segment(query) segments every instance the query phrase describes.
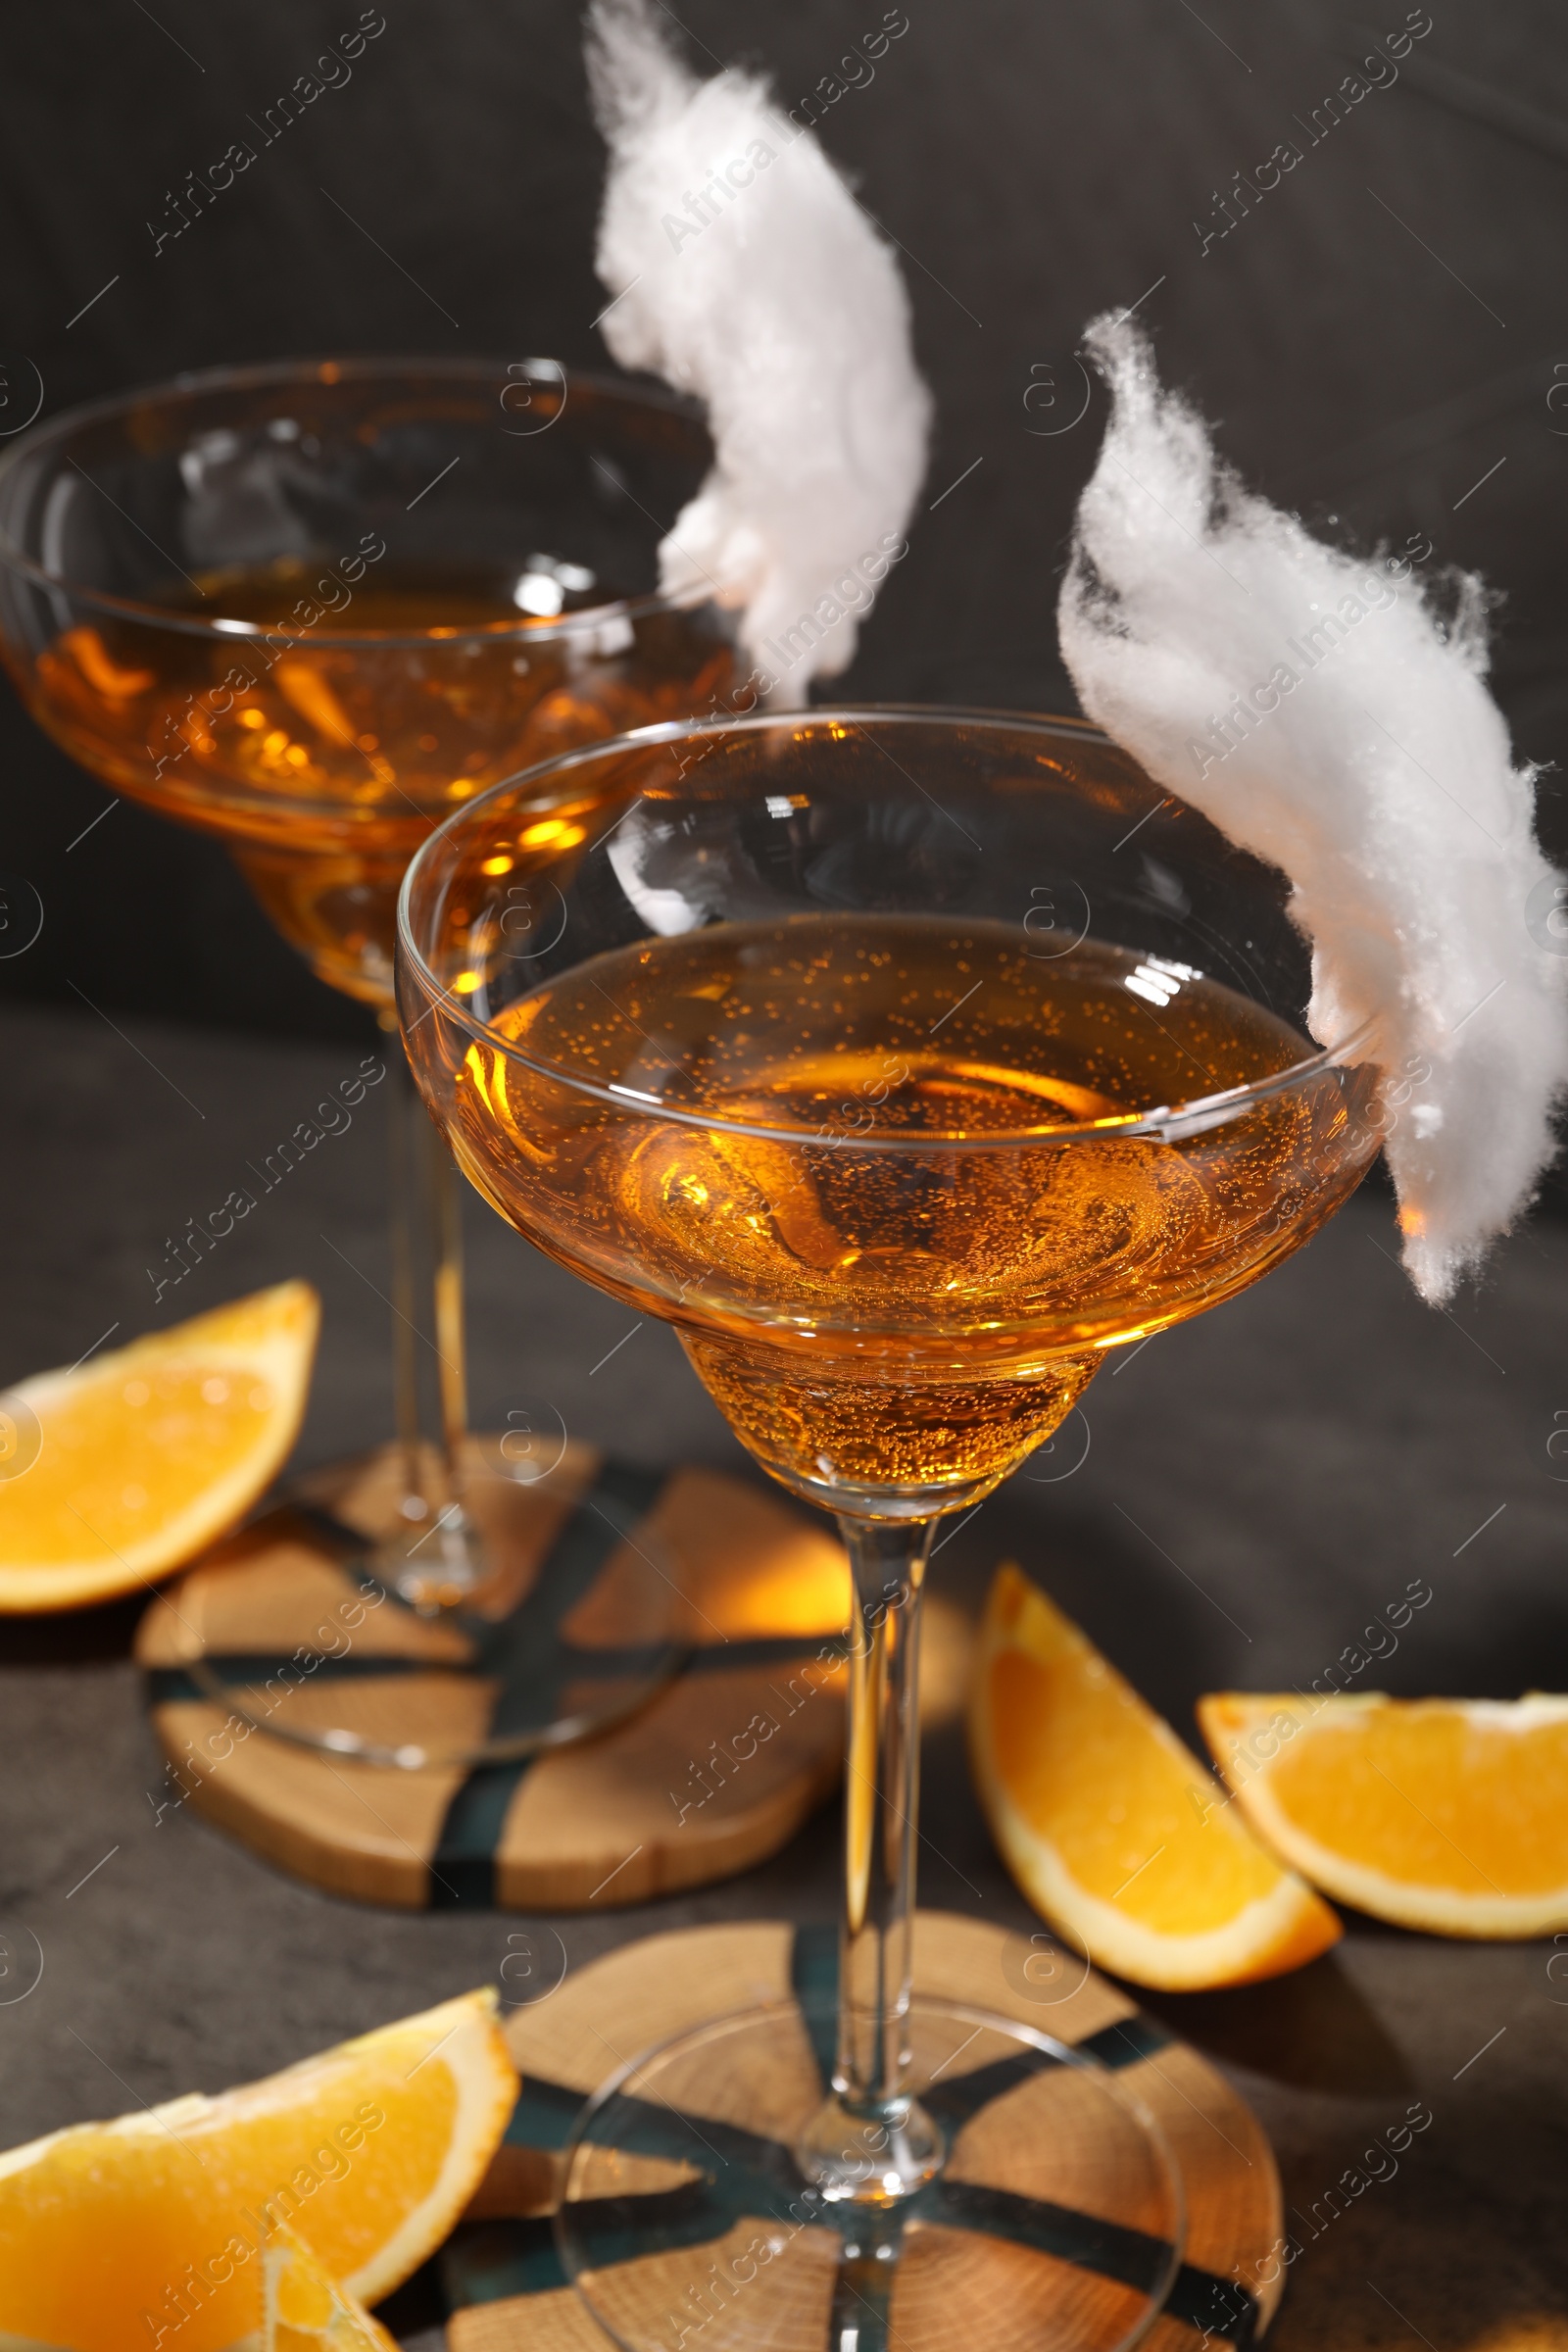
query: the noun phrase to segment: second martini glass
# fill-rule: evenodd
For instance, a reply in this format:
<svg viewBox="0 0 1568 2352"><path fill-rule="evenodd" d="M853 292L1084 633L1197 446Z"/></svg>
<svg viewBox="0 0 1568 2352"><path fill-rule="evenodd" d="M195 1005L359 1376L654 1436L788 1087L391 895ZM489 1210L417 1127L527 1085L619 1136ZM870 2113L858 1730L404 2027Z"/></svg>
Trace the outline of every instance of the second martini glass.
<svg viewBox="0 0 1568 2352"><path fill-rule="evenodd" d="M276 926L329 986L371 1005L392 1036L395 897L410 856L443 814L524 763L655 718L687 715L723 692L733 665L726 626L713 605L657 593L660 535L702 479L710 449L692 410L657 389L567 372L556 362L346 360L218 370L72 412L29 432L0 467L0 643L31 713L78 760L117 791L223 840ZM376 1568L407 1600L430 1613L460 1604L483 1583L489 1563L466 1498L467 1442L459 1203L453 1171L397 1053L391 1056L394 1360L401 1494ZM519 1428L504 1439L509 1473L548 1468L551 1431ZM277 1149L274 1182L319 1139L309 1123Z"/></svg>
<svg viewBox="0 0 1568 2352"><path fill-rule="evenodd" d="M935 2002L911 1994L920 1596L934 1523L989 1494L1061 1421L1110 1349L1222 1301L1303 1243L1352 1190L1378 1148L1365 1036L1320 1053L1301 1031L1309 961L1285 913L1285 886L1083 724L954 713L850 710L643 732L530 772L449 819L410 866L399 918L403 1022L417 1080L469 1178L530 1241L638 1311L668 1319L736 1432L776 1480L836 1513L853 1568L844 1887L836 2030L793 2004L717 2019L625 2067L592 2101L569 2152L559 2227L564 2261L598 2320L633 2352L662 2352L700 2316L707 2346L883 2342L946 2352L982 2319L990 2347L1126 2344L1150 2323L1168 2290L1182 2243L1181 2187L1155 2132L1109 2077L975 2002ZM587 799L601 810L593 834L563 853L539 829ZM503 858L534 926L514 941L492 872Z"/></svg>

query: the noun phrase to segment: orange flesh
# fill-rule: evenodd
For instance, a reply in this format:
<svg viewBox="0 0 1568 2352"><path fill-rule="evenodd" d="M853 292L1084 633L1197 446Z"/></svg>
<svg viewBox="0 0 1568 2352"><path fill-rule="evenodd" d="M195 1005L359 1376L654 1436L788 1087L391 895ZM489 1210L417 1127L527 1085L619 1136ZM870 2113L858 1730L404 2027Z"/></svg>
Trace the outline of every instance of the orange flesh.
<svg viewBox="0 0 1568 2352"><path fill-rule="evenodd" d="M1568 1714L1535 1722L1506 1710L1432 1702L1360 1706L1310 1720L1297 1701L1242 1701L1262 1711L1244 1720L1238 1709L1225 1724L1239 1733L1271 1724L1285 1711L1302 1726L1257 1766L1269 1798L1300 1832L1330 1852L1403 1885L1452 1890L1456 1896L1547 1895L1568 1886Z"/></svg>
<svg viewBox="0 0 1568 2352"><path fill-rule="evenodd" d="M1092 1665L1065 1650L1047 1665L1011 1650L993 1661L991 1687L992 1732L997 1768L1015 1805L1084 1889L1165 1935L1192 1935L1223 1925L1278 1884L1279 1868L1250 1840L1216 1833L1212 1783L1151 1734L1142 1702L1097 1658Z"/></svg>
<svg viewBox="0 0 1568 2352"><path fill-rule="evenodd" d="M49 1413L40 1459L6 1496L1 1529L7 1553L42 1565L76 1562L126 1550L244 1462L267 1433L275 1397L270 1383L226 1363L192 1360L126 1379L119 1376L85 1386Z"/></svg>
<svg viewBox="0 0 1568 2352"><path fill-rule="evenodd" d="M179 2318L167 2296L184 2280L192 2318L179 2332L179 2352L218 2352L256 2324L257 2235L268 2205L295 2226L334 2277L347 2277L392 2236L403 2217L433 2185L445 2154L457 2098L451 2080L439 2067L427 2067L409 2083L386 2080L324 2084L314 2111L277 2110L270 2085L241 2095L250 2110L219 2129L172 2122L155 2146L94 2132L59 2153L46 2179L12 2200L0 2176L0 2272L16 2270L0 2296L6 2329L89 2352L122 2352L115 2325L132 2307ZM217 2280L209 2293L190 2285L191 2267Z"/></svg>

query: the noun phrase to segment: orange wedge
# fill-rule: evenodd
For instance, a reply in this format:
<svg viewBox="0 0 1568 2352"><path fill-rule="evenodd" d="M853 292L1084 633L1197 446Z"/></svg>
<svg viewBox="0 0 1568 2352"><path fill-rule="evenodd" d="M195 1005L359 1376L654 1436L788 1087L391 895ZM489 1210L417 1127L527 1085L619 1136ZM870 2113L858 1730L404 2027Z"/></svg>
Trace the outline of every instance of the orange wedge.
<svg viewBox="0 0 1568 2352"><path fill-rule="evenodd" d="M294 1445L305 1406L319 1321L318 1295L305 1282L292 1281L152 1335L75 1369L36 1375L0 1398L0 1612L86 1606L176 1570L236 1522L273 1480Z"/></svg>
<svg viewBox="0 0 1568 2352"><path fill-rule="evenodd" d="M1099 1966L1151 1987L1183 1990L1251 1982L1299 1967L1336 1941L1342 1932L1336 1914L1251 1837L1207 1771L1083 1635L1014 1565L1006 1564L994 1579L982 1631L970 1711L971 1765L992 1832L1012 1875L1035 1907Z"/></svg>
<svg viewBox="0 0 1568 2352"><path fill-rule="evenodd" d="M392 2290L446 2237L484 2172L514 2108L517 2077L496 2020L494 1993L480 1990L344 2044L265 2081L211 2098L195 2095L101 2124L78 2126L0 2157L0 2345L15 2336L78 2352L219 2352L258 2328L266 2249L278 2230L291 2230L348 2295L372 2302Z"/></svg>
<svg viewBox="0 0 1568 2352"><path fill-rule="evenodd" d="M297 2234L284 2228L267 2247L264 2256L265 2331L260 2352L397 2352L395 2339L355 2298L337 2284Z"/></svg>
<svg viewBox="0 0 1568 2352"><path fill-rule="evenodd" d="M1205 1739L1253 1829L1304 1876L1346 1903L1403 1927L1477 1938L1526 1938L1568 1929L1568 1697L1533 1694L1518 1701L1396 1700L1374 1693L1313 1699L1292 1694L1220 1693L1200 1700L1199 1719Z"/></svg>

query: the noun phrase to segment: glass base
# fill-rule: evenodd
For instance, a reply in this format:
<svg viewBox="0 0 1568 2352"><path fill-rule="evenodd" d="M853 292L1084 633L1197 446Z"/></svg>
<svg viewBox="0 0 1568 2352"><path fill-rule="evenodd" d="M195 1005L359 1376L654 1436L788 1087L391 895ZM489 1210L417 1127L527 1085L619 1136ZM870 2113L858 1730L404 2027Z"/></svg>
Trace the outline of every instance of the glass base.
<svg viewBox="0 0 1568 2352"><path fill-rule="evenodd" d="M700 2341L703 2352L947 2352L970 2342L998 2352L1106 2352L1135 2343L1157 2318L1180 2266L1186 2219L1180 2179L1163 2137L1133 2096L1102 2067L1034 2030L966 2005L916 1996L909 2014L911 2113L946 2145L936 2173L904 2194L886 2160L899 2134L850 2117L842 2148L822 2141L833 2016L792 2003L747 2011L685 2034L622 2068L587 2105L566 2150L556 2232L564 2269L595 2320L625 2352L672 2352ZM826 2151L834 2178L826 2191L804 2174L797 2150L819 2178Z"/></svg>
<svg viewBox="0 0 1568 2352"><path fill-rule="evenodd" d="M435 1617L461 1609L488 1581L493 1571L479 1531L461 1505L453 1502L427 1522L411 1518L373 1549L368 1562L372 1573L419 1615Z"/></svg>
<svg viewBox="0 0 1568 2352"><path fill-rule="evenodd" d="M562 1494L577 1504L544 1540L530 1488L549 1484L510 1463L504 1440L469 1439L466 1484L474 1517L455 1514L456 1526L367 1538L316 1498L365 1466L318 1472L276 1515L273 1541L225 1568L220 1592L193 1629L201 1642L178 1661L202 1693L271 1739L320 1754L408 1771L510 1763L609 1730L643 1708L685 1665L691 1645L677 1622L679 1572L652 1530L639 1524L646 1496L588 1488L580 1475ZM376 1461L383 1496L359 1484L355 1509L384 1528L392 1516L400 1456L390 1447ZM466 1589L457 1580L471 1564L481 1580ZM455 1557L439 1547L453 1532Z"/></svg>
<svg viewBox="0 0 1568 2352"><path fill-rule="evenodd" d="M855 2107L836 2091L824 2101L794 2147L795 2162L804 2179L829 2201L888 2206L913 2194L941 2172L948 2154L943 2132L916 2099L903 2098L886 2101L867 2109Z"/></svg>

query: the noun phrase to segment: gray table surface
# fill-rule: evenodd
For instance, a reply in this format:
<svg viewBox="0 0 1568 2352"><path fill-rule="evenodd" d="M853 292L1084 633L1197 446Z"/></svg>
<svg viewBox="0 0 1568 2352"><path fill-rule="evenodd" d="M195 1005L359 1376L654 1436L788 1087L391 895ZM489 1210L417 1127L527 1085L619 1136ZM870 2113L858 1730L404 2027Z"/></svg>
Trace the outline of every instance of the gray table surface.
<svg viewBox="0 0 1568 2352"><path fill-rule="evenodd" d="M1304 1684L1416 1575L1434 1590L1378 1680L1400 1694L1563 1689L1568 1594L1561 1569L1568 1473L1546 1443L1568 1420L1568 1229L1540 1219L1513 1238L1451 1314L1425 1309L1399 1273L1391 1207L1367 1191L1307 1250L1239 1302L1112 1361L1086 1397L1091 1446L1034 1461L942 1547L934 1585L972 1611L998 1560L1016 1555L1187 1736L1201 1690ZM36 1989L0 2009L0 2142L254 2075L496 1975L515 1917L367 1911L288 1882L185 1810L153 1819L160 1770L127 1650L136 1603L72 1617L0 1623L0 1930L45 1958ZM1351 1919L1342 1946L1298 1976L1240 1991L1148 2001L1223 2067L1262 2119L1302 2215L1418 2096L1435 2116L1397 2170L1306 2242L1273 2338L1280 2348L1568 2344L1568 1960L1550 1972L1553 1946L1445 1943ZM117 1323L117 1340L293 1274L320 1287L326 1317L301 1466L376 1443L389 1419L380 1097L317 1151L155 1311L150 1275L189 1214L203 1215L357 1063L357 1052L16 1008L0 1017L6 1113L0 1131L6 1203L0 1383L77 1357ZM475 1421L497 1427L519 1396L548 1395L575 1434L651 1465L685 1459L740 1468L744 1459L665 1329L647 1324L604 1362L628 1314L543 1260L471 1200L469 1286ZM766 1866L690 1897L556 1921L572 1967L618 1941L675 1924L751 1916L832 1917L837 1822L828 1810ZM953 1730L928 1744L921 1900L1024 1929L1035 1923L991 1850Z"/></svg>

